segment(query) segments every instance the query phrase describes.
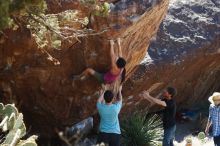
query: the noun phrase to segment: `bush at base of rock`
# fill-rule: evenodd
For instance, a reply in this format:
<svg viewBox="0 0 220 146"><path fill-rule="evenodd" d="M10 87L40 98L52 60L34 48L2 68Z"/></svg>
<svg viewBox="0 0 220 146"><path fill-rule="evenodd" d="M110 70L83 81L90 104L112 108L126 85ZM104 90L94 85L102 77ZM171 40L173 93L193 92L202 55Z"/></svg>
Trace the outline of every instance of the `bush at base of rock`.
<svg viewBox="0 0 220 146"><path fill-rule="evenodd" d="M162 122L159 116L155 115L145 118L145 115L138 113L137 113L125 118L121 123L122 135L123 139L122 142L124 146L136 146L145 145L154 146L158 146L162 140L163 131L162 126Z"/></svg>

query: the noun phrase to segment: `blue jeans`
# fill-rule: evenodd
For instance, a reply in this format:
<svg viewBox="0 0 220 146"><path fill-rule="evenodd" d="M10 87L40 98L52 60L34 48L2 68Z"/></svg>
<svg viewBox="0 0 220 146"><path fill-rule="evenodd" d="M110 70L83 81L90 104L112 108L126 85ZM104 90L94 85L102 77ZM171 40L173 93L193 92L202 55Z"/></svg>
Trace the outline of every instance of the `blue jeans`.
<svg viewBox="0 0 220 146"><path fill-rule="evenodd" d="M220 146L220 136L216 136L216 138L214 135L214 142L215 146Z"/></svg>
<svg viewBox="0 0 220 146"><path fill-rule="evenodd" d="M163 142L163 146L174 146L173 141L175 136L176 126L175 124L174 126L167 129L164 129L164 135Z"/></svg>

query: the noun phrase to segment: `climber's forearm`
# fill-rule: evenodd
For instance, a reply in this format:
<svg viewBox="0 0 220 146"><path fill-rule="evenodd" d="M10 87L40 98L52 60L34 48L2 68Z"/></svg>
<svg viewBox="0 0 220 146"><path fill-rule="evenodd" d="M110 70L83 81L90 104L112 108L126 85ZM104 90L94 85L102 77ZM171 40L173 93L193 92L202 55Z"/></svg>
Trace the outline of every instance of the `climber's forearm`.
<svg viewBox="0 0 220 146"><path fill-rule="evenodd" d="M118 44L119 50L119 57L123 57L122 52L121 44L120 43Z"/></svg>
<svg viewBox="0 0 220 146"><path fill-rule="evenodd" d="M115 56L114 49L114 44L112 42L110 45L110 53L111 57Z"/></svg>
<svg viewBox="0 0 220 146"><path fill-rule="evenodd" d="M116 56L114 50L114 42L111 42L114 40L111 40L110 45L110 51L111 63L114 64L115 64L115 60Z"/></svg>
<svg viewBox="0 0 220 146"><path fill-rule="evenodd" d="M122 54L121 41L121 39L119 38L117 38L117 42L119 50L118 54L119 52L119 57L123 57Z"/></svg>

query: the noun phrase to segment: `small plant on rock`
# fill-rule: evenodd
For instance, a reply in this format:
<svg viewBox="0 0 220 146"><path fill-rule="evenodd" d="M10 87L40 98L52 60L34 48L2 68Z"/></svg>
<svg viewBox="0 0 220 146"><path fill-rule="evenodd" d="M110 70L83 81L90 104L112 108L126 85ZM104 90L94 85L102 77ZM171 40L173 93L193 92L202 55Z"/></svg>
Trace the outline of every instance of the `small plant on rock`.
<svg viewBox="0 0 220 146"><path fill-rule="evenodd" d="M205 139L206 137L204 132L200 132L198 135L198 139L203 143L205 143Z"/></svg>

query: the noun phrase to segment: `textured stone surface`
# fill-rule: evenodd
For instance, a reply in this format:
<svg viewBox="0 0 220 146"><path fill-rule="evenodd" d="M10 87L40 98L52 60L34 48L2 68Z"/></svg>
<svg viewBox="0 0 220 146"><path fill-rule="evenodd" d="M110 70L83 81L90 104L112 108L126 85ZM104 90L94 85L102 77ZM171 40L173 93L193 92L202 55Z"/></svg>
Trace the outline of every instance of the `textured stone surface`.
<svg viewBox="0 0 220 146"><path fill-rule="evenodd" d="M162 23L159 31L149 48L148 53L132 77L127 81L125 90L127 91L126 95L132 99L129 107L123 109L132 109L135 104L142 109L148 105L146 101L142 102L138 96L138 95L142 90L146 90L156 83L164 83L160 86L158 86L152 94L157 95L166 85L175 86L178 90L178 94L176 98L179 108L184 107L190 107L196 104L204 104L207 100L208 96L212 94L215 91L220 91L220 35L220 4L218 0L211 0L213 1L205 0L200 1L194 0L189 1L187 0L171 0L169 7L168 14Z"/></svg>
<svg viewBox="0 0 220 146"><path fill-rule="evenodd" d="M73 44L63 43L62 50L52 49L46 49L51 55L60 61L61 65L55 65L47 59L47 55L41 51L37 49L29 31L24 28L21 28L15 32L11 31L5 31L6 36L5 42L0 44L0 86L3 93L3 98L4 102L15 102L19 108L23 111L25 120L32 126L31 130L39 132L42 136L47 135L51 136L54 131L54 127L62 128L66 125L70 125L80 121L96 113L96 109L95 104L97 99L96 94L99 87L98 83L92 76L84 81L78 81L72 82L72 75L80 74L86 67L91 67L101 72L106 71L110 65L109 39L115 39L118 37L122 38L122 43L123 53L128 62L127 67L128 77L136 65L140 63L144 58L151 39L156 33L162 20L166 14L168 6L168 0L153 1L154 3L144 0L132 1L130 0L122 1L114 1L114 4L111 3L112 11L108 17L101 17L95 16L90 17L90 22L89 27L97 31L108 28L108 31L100 35L81 38L81 43L77 42ZM74 1L62 0L56 1L48 0L48 13L54 13L69 9L79 8L81 16L85 16L89 11L89 8L80 5Z"/></svg>

